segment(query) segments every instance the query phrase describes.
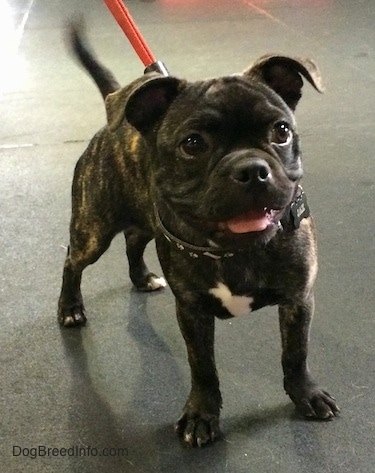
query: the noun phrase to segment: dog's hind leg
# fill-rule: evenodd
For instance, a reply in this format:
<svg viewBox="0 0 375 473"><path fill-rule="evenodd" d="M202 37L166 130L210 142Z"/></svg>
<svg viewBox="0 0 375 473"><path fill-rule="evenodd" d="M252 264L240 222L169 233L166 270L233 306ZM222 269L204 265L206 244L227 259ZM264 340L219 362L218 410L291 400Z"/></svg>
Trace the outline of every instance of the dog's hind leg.
<svg viewBox="0 0 375 473"><path fill-rule="evenodd" d="M164 278L160 277L149 271L143 257L144 251L147 245L154 237L152 233L144 230L137 226L133 225L127 228L124 232L126 243L126 249L129 265L129 275L132 282L139 291L152 291L157 290L166 286L166 282Z"/></svg>
<svg viewBox="0 0 375 473"><path fill-rule="evenodd" d="M72 231L70 244L64 266L62 287L58 305L58 320L60 324L66 327L78 326L86 323L86 316L80 288L82 272L89 265L97 261L100 257L108 248L114 235L107 235L103 236L99 231L95 232L92 226L89 232L80 227L80 229L76 228L73 233Z"/></svg>

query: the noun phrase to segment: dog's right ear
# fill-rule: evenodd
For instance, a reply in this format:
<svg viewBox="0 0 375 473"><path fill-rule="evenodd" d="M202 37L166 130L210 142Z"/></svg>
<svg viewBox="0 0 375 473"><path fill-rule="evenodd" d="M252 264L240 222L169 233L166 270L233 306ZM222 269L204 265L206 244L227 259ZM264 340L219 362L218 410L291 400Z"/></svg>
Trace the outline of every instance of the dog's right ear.
<svg viewBox="0 0 375 473"><path fill-rule="evenodd" d="M154 124L166 111L179 93L183 81L173 77L150 73L135 81L127 87L108 95L105 102L107 115L108 124L111 131L115 131L123 122L125 119L140 132L145 132L151 129Z"/></svg>

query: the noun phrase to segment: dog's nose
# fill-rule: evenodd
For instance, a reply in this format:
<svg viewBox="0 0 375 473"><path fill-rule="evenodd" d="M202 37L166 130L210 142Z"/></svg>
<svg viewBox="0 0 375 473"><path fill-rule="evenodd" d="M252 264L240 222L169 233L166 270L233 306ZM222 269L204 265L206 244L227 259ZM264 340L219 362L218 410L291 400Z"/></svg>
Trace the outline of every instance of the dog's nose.
<svg viewBox="0 0 375 473"><path fill-rule="evenodd" d="M232 179L237 182L246 185L251 184L262 183L267 184L272 178L272 173L270 168L267 162L263 160L257 159L251 159L250 161L242 162L236 165L233 170L231 174Z"/></svg>

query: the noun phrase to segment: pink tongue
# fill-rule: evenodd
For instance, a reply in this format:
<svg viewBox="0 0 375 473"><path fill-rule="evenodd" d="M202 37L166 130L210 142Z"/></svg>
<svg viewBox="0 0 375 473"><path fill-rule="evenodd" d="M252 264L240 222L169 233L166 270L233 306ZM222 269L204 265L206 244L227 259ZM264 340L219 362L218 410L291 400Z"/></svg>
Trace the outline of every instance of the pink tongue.
<svg viewBox="0 0 375 473"><path fill-rule="evenodd" d="M269 217L266 213L258 212L257 213L251 212L247 213L249 214L245 214L225 222L225 226L233 233L241 233L256 232L265 230L271 222L270 221Z"/></svg>

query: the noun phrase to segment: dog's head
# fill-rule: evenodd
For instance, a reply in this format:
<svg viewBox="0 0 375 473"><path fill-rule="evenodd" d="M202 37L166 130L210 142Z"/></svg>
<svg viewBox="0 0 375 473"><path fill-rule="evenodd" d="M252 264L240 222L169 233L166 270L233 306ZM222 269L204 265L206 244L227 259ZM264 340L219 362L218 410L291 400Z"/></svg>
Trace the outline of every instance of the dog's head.
<svg viewBox="0 0 375 473"><path fill-rule="evenodd" d="M124 122L129 122L143 137L149 148L153 198L163 220L181 231L180 237L214 241L220 244L240 238L255 238L266 241L275 234L280 220L293 199L302 174L302 169L299 142L293 113L300 98L303 84L302 75L317 91L322 91L319 71L313 61L270 55L261 58L240 74L191 83L176 78L150 74L130 87L108 96L106 102L109 127L114 131Z"/></svg>

